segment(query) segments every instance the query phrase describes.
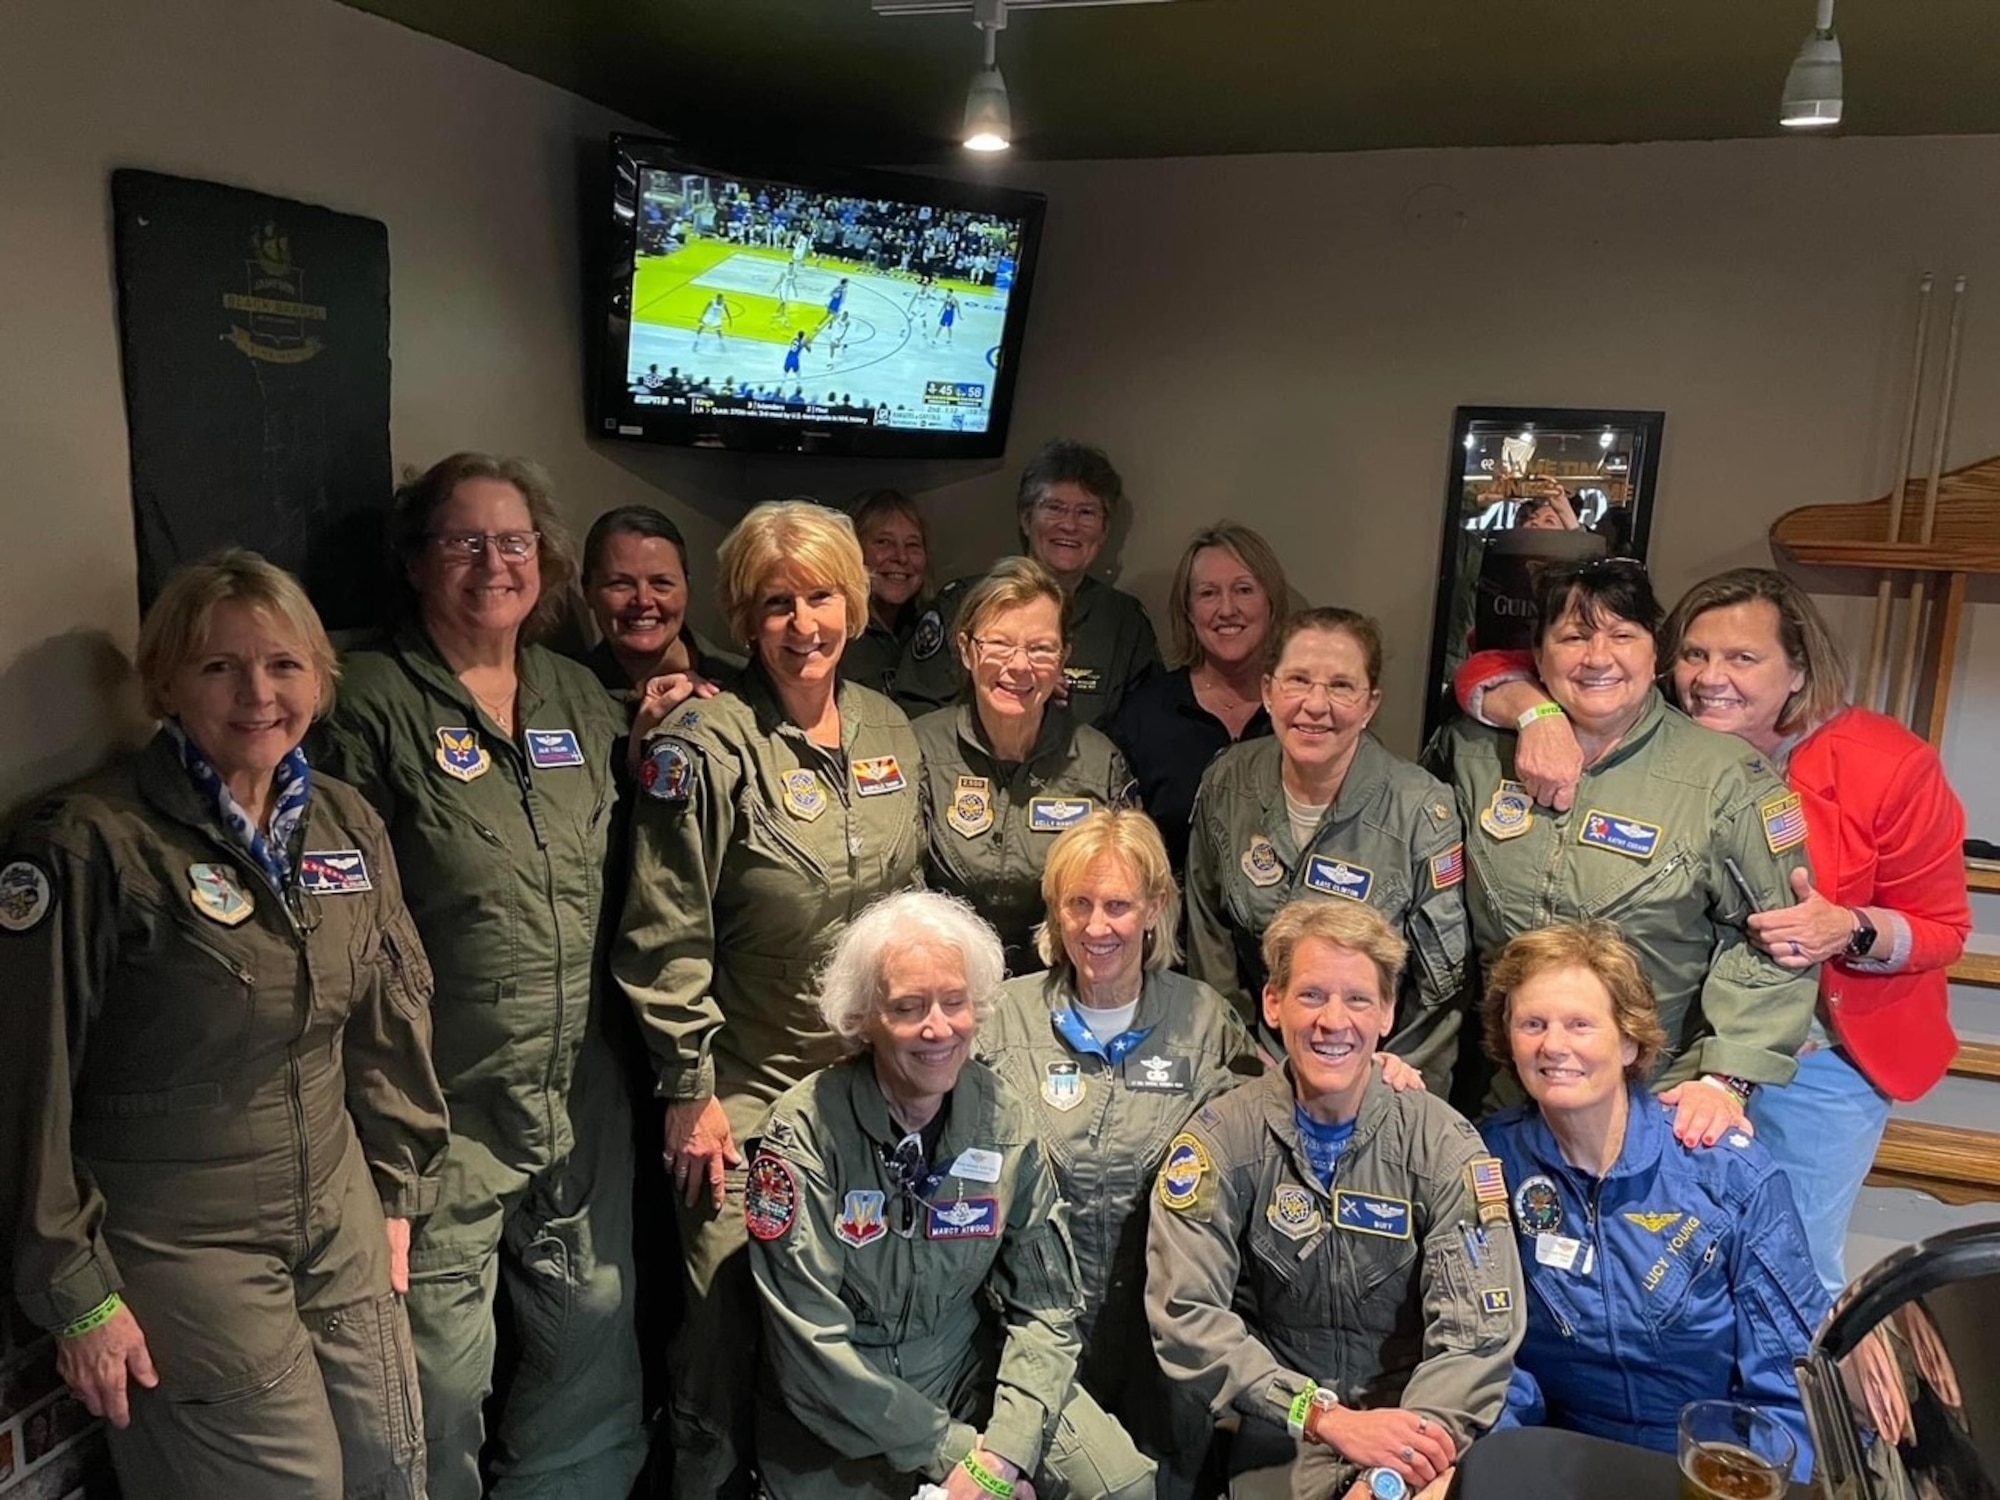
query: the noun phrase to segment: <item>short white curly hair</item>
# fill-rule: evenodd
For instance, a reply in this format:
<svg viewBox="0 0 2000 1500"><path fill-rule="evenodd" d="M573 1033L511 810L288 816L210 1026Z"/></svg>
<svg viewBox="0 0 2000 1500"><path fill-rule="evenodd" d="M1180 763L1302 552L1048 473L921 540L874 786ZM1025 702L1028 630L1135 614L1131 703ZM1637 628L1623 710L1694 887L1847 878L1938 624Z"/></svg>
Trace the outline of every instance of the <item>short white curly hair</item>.
<svg viewBox="0 0 2000 1500"><path fill-rule="evenodd" d="M843 933L817 975L815 1000L825 1022L851 1054L866 1050L869 1026L884 997L883 972L891 951L916 948L944 949L959 955L977 1023L983 1023L991 1011L993 992L1006 976L1002 944L993 928L964 901L935 891L908 891L885 896L868 907Z"/></svg>

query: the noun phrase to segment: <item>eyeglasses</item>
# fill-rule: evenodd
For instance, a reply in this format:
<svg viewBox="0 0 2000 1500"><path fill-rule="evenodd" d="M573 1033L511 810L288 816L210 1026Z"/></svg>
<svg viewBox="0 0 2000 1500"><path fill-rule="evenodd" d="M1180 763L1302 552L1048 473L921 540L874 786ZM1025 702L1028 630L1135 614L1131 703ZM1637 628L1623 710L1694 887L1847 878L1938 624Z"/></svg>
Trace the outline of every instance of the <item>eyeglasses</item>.
<svg viewBox="0 0 2000 1500"><path fill-rule="evenodd" d="M517 562L533 557L537 553L541 532L532 530L489 533L434 534L429 539L441 552L455 561L476 561L483 557L490 544L505 560Z"/></svg>
<svg viewBox="0 0 2000 1500"><path fill-rule="evenodd" d="M1345 679L1324 680L1311 677L1303 673L1288 673L1272 680L1274 695L1287 700L1304 700L1310 697L1314 689L1321 690L1331 704L1345 709L1357 706L1368 698L1372 690Z"/></svg>
<svg viewBox="0 0 2000 1500"><path fill-rule="evenodd" d="M1026 644L999 638L985 638L974 636L969 638L975 647L978 660L984 665L1002 667L1008 665L1017 654L1024 654L1033 669L1046 670L1060 665L1063 655L1063 646L1054 643L1040 642Z"/></svg>
<svg viewBox="0 0 2000 1500"><path fill-rule="evenodd" d="M919 1207L922 1203L921 1188L928 1173L921 1135L913 1132L904 1136L893 1150L882 1149L883 1160L898 1199L898 1222L894 1226L896 1234L908 1240L915 1237Z"/></svg>
<svg viewBox="0 0 2000 1500"><path fill-rule="evenodd" d="M1087 527L1102 525L1107 517L1103 506L1092 504L1071 505L1058 500L1044 499L1035 502L1033 509L1037 515L1052 523L1072 522L1078 526Z"/></svg>

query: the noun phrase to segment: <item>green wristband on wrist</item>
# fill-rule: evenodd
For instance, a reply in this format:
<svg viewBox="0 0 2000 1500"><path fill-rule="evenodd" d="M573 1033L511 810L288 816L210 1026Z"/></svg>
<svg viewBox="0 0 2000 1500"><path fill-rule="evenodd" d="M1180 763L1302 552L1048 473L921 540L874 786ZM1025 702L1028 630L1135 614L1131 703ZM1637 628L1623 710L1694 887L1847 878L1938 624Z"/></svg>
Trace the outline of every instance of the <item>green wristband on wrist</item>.
<svg viewBox="0 0 2000 1500"><path fill-rule="evenodd" d="M121 1295L114 1292L95 1308L58 1330L58 1338L73 1338L86 1334L110 1322L124 1306Z"/></svg>
<svg viewBox="0 0 2000 1500"><path fill-rule="evenodd" d="M1308 1380L1292 1401L1288 1410L1287 1427L1289 1435L1295 1440L1303 1440L1305 1433L1305 1422L1318 1389L1316 1382Z"/></svg>
<svg viewBox="0 0 2000 1500"><path fill-rule="evenodd" d="M1014 1483L1001 1477L984 1467L971 1452L961 1462L961 1466L981 1489L1001 1500L1011 1500L1015 1487Z"/></svg>
<svg viewBox="0 0 2000 1500"><path fill-rule="evenodd" d="M1544 701L1526 710L1516 719L1516 731L1523 730L1536 721L1546 718L1564 716L1564 711L1560 705L1552 701Z"/></svg>

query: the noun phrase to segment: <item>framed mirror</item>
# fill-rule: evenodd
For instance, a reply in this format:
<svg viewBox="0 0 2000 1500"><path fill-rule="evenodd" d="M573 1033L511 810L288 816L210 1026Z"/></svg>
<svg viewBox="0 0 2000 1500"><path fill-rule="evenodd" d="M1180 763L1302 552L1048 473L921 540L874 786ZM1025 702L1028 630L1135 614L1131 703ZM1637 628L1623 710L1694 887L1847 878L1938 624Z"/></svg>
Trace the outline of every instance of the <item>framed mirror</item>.
<svg viewBox="0 0 2000 1500"><path fill-rule="evenodd" d="M1460 406L1455 414L1447 467L1444 530L1427 678L1424 741L1455 714L1452 677L1474 649L1501 649L1531 645L1533 579L1546 564L1614 554L1646 560L1664 422L1661 411Z"/></svg>

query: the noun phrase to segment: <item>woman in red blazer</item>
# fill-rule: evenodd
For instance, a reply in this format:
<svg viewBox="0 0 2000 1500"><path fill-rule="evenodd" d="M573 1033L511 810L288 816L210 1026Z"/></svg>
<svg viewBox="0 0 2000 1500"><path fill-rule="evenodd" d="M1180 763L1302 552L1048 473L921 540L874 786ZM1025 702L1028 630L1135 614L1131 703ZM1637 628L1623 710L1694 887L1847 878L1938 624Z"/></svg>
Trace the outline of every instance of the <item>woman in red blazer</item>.
<svg viewBox="0 0 2000 1500"><path fill-rule="evenodd" d="M1845 669L1829 630L1807 595L1779 572L1747 568L1718 574L1689 590L1667 621L1663 651L1680 705L1699 723L1743 738L1786 775L1804 819L1813 878L1795 875L1796 905L1752 917L1752 936L1787 968L1820 967L1820 1009L1791 1086L1761 1091L1749 1106L1756 1132L1786 1169L1805 1220L1817 1270L1832 1294L1845 1285L1843 1251L1848 1219L1885 1128L1892 1099L1915 1100L1942 1079L1958 1047L1948 1016L1947 968L1961 956L1971 925L1963 851L1966 818L1935 751L1894 719L1845 703ZM1456 683L1465 708L1490 723L1521 722L1520 773L1538 799L1558 805L1574 785L1565 723L1536 706L1547 698L1511 653L1483 653L1465 664Z"/></svg>

